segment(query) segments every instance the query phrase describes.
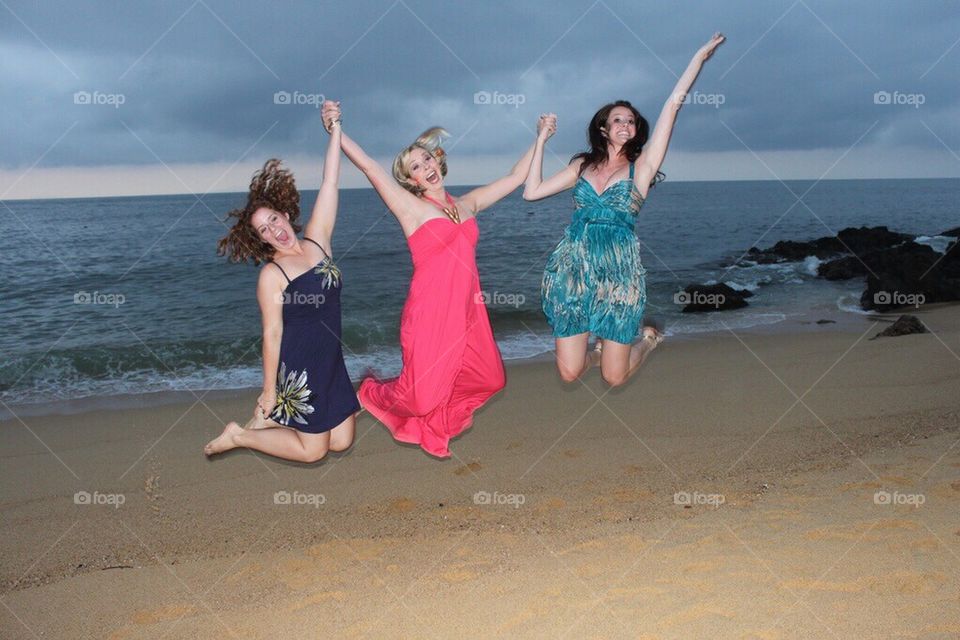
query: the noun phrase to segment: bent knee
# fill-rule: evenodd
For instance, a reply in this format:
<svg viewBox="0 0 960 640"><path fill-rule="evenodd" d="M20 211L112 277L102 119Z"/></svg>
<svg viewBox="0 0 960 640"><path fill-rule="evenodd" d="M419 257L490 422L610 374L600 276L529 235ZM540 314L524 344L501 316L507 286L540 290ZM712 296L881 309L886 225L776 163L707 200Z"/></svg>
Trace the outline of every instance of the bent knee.
<svg viewBox="0 0 960 640"><path fill-rule="evenodd" d="M353 443L352 433L349 438L345 437L341 438L336 438L332 437L329 446L329 451L340 452L345 451L351 447Z"/></svg>
<svg viewBox="0 0 960 640"><path fill-rule="evenodd" d="M562 363L558 363L558 372L561 378L565 382L570 383L578 380L582 372L583 371L565 365Z"/></svg>
<svg viewBox="0 0 960 640"><path fill-rule="evenodd" d="M501 367L497 373L488 380L488 390L492 393L496 393L504 389L506 382L506 378L504 370Z"/></svg>
<svg viewBox="0 0 960 640"><path fill-rule="evenodd" d="M435 410L443 402L443 396L434 389L418 389L416 393L413 392L409 393L403 406L407 413L414 416L420 416L428 414Z"/></svg>
<svg viewBox="0 0 960 640"><path fill-rule="evenodd" d="M323 459L331 448L326 445L319 445L305 448L300 459L301 462L310 463L314 463Z"/></svg>
<svg viewBox="0 0 960 640"><path fill-rule="evenodd" d="M618 387L623 385L628 380L628 375L626 371L619 371L611 372L603 371L602 376L605 382L612 387Z"/></svg>

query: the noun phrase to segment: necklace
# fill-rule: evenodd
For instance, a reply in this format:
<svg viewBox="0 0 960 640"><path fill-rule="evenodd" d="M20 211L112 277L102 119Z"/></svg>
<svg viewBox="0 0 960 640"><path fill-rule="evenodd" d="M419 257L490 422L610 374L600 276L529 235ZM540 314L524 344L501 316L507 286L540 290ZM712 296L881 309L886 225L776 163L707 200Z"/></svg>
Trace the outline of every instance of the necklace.
<svg viewBox="0 0 960 640"><path fill-rule="evenodd" d="M449 206L445 206L436 200L425 194L422 197L441 209L448 218L456 224L460 224L461 221L458 210L452 198L449 193L445 193L447 201Z"/></svg>

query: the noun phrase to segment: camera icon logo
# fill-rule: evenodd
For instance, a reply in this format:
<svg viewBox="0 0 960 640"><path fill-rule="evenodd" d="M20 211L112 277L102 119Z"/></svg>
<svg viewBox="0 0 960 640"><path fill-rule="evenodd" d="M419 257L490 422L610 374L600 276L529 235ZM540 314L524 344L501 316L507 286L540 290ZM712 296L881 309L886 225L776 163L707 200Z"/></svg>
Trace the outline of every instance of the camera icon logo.
<svg viewBox="0 0 960 640"><path fill-rule="evenodd" d="M874 93L874 103L879 105L882 104L891 104L891 93L886 91L878 91Z"/></svg>
<svg viewBox="0 0 960 640"><path fill-rule="evenodd" d="M474 103L478 105L488 105L492 103L492 96L490 92L486 91L479 91L474 94Z"/></svg>
<svg viewBox="0 0 960 640"><path fill-rule="evenodd" d="M879 305L882 304L890 304L892 300L892 297L890 293L885 291L881 291L874 294L874 303Z"/></svg>
<svg viewBox="0 0 960 640"><path fill-rule="evenodd" d="M73 94L73 100L74 104L83 105L91 104L92 97L90 92L86 91L78 91Z"/></svg>
<svg viewBox="0 0 960 640"><path fill-rule="evenodd" d="M674 303L678 305L686 305L691 303L692 299L691 294L685 291L681 291L674 294Z"/></svg>
<svg viewBox="0 0 960 640"><path fill-rule="evenodd" d="M279 91L275 92L273 98L274 104L282 105L286 105L291 103L292 94L286 91Z"/></svg>

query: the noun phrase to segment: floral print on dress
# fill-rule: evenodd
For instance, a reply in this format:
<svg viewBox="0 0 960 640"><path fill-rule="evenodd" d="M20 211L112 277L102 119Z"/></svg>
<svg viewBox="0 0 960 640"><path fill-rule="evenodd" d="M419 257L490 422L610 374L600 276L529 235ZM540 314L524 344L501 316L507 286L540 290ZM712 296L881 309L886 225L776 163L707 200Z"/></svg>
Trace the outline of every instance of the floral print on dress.
<svg viewBox="0 0 960 640"><path fill-rule="evenodd" d="M313 270L314 274L323 276L322 284L324 288L328 289L334 286L339 286L341 278L341 271L332 260L328 257Z"/></svg>
<svg viewBox="0 0 960 640"><path fill-rule="evenodd" d="M304 425L308 424L305 416L314 413L314 407L307 402L313 393L308 387L307 371L298 372L293 369L287 374L285 363L281 362L277 385L277 403L269 417L284 426L290 426L291 420Z"/></svg>

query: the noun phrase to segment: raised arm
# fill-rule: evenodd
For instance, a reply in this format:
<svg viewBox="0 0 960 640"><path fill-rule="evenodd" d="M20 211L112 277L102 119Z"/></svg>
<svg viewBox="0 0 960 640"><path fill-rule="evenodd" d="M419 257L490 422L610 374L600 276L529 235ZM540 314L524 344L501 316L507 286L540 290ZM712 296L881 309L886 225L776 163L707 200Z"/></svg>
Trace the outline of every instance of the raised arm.
<svg viewBox="0 0 960 640"><path fill-rule="evenodd" d="M340 165L341 130L339 122L335 122L329 127L330 137L325 157L322 183L310 218L305 229L305 235L319 243L329 251L338 208L338 200Z"/></svg>
<svg viewBox="0 0 960 640"><path fill-rule="evenodd" d="M549 129L555 130L555 115L550 121L546 115L542 115L538 123L538 134L537 141L531 145L520 159L513 167L508 175L489 184L470 191L459 198L460 202L466 206L475 214L491 206L504 197L508 195L524 183L529 172L532 160L543 131ZM547 136L552 135L552 131Z"/></svg>
<svg viewBox="0 0 960 640"><path fill-rule="evenodd" d="M422 211L424 205L418 198L398 184L391 175L374 160L364 152L362 148L346 134L341 132L340 146L347 157L367 178L392 213L399 218L418 218L418 211ZM338 103L330 101L325 101L323 107L323 123L333 120L340 121L340 109Z"/></svg>
<svg viewBox="0 0 960 640"><path fill-rule="evenodd" d="M260 272L257 289L257 296L262 318L262 329L263 383L262 392L258 399L258 404L267 416L276 405L276 383L279 364L279 355L283 329L282 315L283 311L283 280L278 268L273 265L265 265Z"/></svg>
<svg viewBox="0 0 960 640"><path fill-rule="evenodd" d="M582 161L572 163L545 181L542 177L542 162L546 143L556 130L556 115L546 113L547 125L539 129L531 164L525 183L523 198L528 201L535 201L555 194L573 186L577 179L579 166Z"/></svg>
<svg viewBox="0 0 960 640"><path fill-rule="evenodd" d="M726 38L718 32L696 52L665 103L658 118L653 131L640 156L635 175L635 182L642 196L646 197L651 182L662 165L676 120L677 115L685 100L704 63Z"/></svg>

